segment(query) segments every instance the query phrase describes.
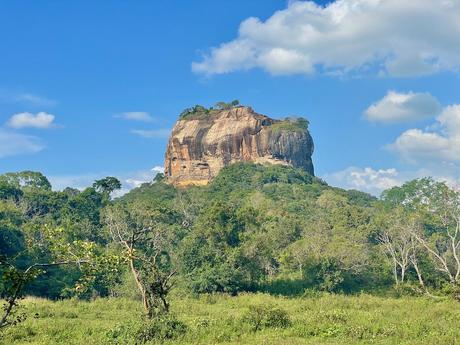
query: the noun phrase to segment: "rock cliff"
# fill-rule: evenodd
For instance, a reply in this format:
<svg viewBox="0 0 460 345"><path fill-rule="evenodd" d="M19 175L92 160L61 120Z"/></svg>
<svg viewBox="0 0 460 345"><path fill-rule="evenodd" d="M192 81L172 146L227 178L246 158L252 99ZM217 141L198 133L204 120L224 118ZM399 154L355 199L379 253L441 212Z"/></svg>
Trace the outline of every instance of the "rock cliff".
<svg viewBox="0 0 460 345"><path fill-rule="evenodd" d="M206 184L224 167L233 163L242 161L260 163L285 164L304 169L313 175L314 171L311 157L313 152L313 141L308 130L308 121L304 119L294 119L276 120L254 112L250 107L239 106L224 110L208 110L204 108L192 109L182 114L172 130L165 155L165 174L169 182L181 186Z"/></svg>

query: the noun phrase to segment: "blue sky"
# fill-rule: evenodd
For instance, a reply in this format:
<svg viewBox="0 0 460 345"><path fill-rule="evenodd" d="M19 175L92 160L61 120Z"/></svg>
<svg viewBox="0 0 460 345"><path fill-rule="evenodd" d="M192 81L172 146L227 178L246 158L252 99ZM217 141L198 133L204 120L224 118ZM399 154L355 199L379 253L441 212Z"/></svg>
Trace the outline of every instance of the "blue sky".
<svg viewBox="0 0 460 345"><path fill-rule="evenodd" d="M309 118L316 149L313 158L317 174L334 185L362 190L377 194L383 189L412 178L428 175L456 184L459 179L460 141L459 71L460 61L460 6L457 1L415 1L343 0L339 2L265 1L168 0L164 1L100 1L0 1L0 39L3 47L0 60L0 171L38 170L48 175L57 189L67 185L83 187L101 176L114 175L123 180L126 190L154 175L151 169L162 165L167 136L181 110L194 104L213 105L216 101L237 99L261 113L277 118L294 114Z"/></svg>

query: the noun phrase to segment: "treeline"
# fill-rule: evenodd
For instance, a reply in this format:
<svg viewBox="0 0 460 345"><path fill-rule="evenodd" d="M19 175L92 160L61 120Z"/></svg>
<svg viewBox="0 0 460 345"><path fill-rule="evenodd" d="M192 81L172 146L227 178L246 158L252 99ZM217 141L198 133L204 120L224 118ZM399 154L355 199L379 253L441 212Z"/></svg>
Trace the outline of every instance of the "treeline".
<svg viewBox="0 0 460 345"><path fill-rule="evenodd" d="M216 110L229 110L233 108L241 106L239 100L234 100L229 103L228 103L221 101L217 102L215 105L210 107L211 108L205 108L207 107L201 105L197 105L185 109L180 113L179 118L182 119L189 118L193 116L194 117L197 115L206 115L210 114L211 111Z"/></svg>
<svg viewBox="0 0 460 345"><path fill-rule="evenodd" d="M42 174L34 172L11 173L0 176L0 261L3 278L0 283L0 294L9 299L20 286L20 295L28 294L55 299L76 296L87 298L95 296L114 296L132 293L135 286L147 312L152 315L169 309L167 295L173 287L185 293L196 293L260 291L286 295L300 295L314 290L345 293L394 291L402 293L458 296L460 276L460 200L458 192L441 183L428 178L415 180L386 191L377 199L365 193L334 188L302 171L290 167L236 164L222 170L209 186L178 189L165 183L160 175L153 181L133 190L122 198L111 200L110 194L120 186L119 180L110 177L96 181L93 186L81 191L70 188L60 191L52 191L50 183Z"/></svg>

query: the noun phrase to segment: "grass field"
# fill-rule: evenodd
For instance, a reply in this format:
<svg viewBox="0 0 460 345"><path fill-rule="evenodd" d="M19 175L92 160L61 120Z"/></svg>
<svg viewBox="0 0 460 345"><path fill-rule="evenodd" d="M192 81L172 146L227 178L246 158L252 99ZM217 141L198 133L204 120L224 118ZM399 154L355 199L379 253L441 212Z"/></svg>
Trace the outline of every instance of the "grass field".
<svg viewBox="0 0 460 345"><path fill-rule="evenodd" d="M172 303L173 314L187 325L187 332L178 339L165 342L177 344L432 344L440 345L451 344L460 344L460 303L449 300L435 300L424 298L407 297L401 298L387 298L364 295L357 296L323 295L310 298L284 298L261 294L244 294L237 297L222 295L204 295L197 298L173 298ZM2 340L6 344L40 344L44 345L59 344L76 344L95 345L108 343L107 331L126 321L136 320L141 313L139 302L126 299L100 299L90 302L71 300L53 302L41 299L29 298L24 301L25 309L30 316L25 322L7 331ZM248 323L247 318L248 308L252 305L275 306L286 311L291 323L284 328L268 327L255 331Z"/></svg>

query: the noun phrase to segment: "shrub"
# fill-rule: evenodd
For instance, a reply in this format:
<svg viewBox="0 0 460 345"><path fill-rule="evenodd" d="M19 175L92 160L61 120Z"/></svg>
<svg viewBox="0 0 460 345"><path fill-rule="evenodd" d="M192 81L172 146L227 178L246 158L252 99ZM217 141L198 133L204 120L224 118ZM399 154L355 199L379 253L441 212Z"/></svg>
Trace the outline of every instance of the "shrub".
<svg viewBox="0 0 460 345"><path fill-rule="evenodd" d="M178 320L174 318L168 317L160 317L162 318L157 318L144 323L143 327L139 329L136 335L136 339L143 343L153 340L158 340L175 339L185 334L187 329L185 324Z"/></svg>
<svg viewBox="0 0 460 345"><path fill-rule="evenodd" d="M131 322L119 325L108 332L107 333L108 342L111 344L144 344L151 341L161 341L178 338L182 336L186 333L187 329L186 325L172 316L168 315L166 316L159 316L150 320L147 320L143 322Z"/></svg>
<svg viewBox="0 0 460 345"><path fill-rule="evenodd" d="M453 299L459 301L460 303L460 285L444 284L441 289L440 292L444 295L452 297Z"/></svg>
<svg viewBox="0 0 460 345"><path fill-rule="evenodd" d="M403 283L405 284L401 284L393 286L393 292L396 297L413 296L415 296L420 295L424 293L424 291L420 290L419 286L414 284L408 283Z"/></svg>
<svg viewBox="0 0 460 345"><path fill-rule="evenodd" d="M274 134L285 131L294 132L304 132L308 130L309 122L307 119L301 118L294 118L290 117L292 118L286 118L282 120L275 122L271 127Z"/></svg>
<svg viewBox="0 0 460 345"><path fill-rule="evenodd" d="M203 106L199 105L192 106L194 107L184 109L180 114L179 118L182 119L194 119L203 118L209 115L211 109L208 109Z"/></svg>
<svg viewBox="0 0 460 345"><path fill-rule="evenodd" d="M275 307L271 305L254 305L249 307L249 309L244 315L242 319L243 323L249 325L253 331L257 331L266 328L285 328L291 326L291 321L289 316L287 312L281 308Z"/></svg>

